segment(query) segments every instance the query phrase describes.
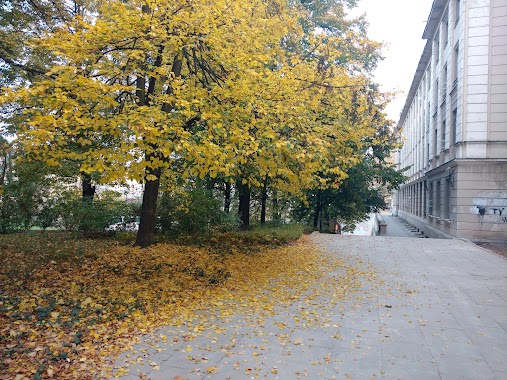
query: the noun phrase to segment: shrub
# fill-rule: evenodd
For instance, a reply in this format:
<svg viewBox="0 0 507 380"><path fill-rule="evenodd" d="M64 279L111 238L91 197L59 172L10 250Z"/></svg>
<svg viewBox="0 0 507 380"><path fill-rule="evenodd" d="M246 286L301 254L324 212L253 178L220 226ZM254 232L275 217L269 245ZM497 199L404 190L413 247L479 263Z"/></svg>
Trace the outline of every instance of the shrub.
<svg viewBox="0 0 507 380"><path fill-rule="evenodd" d="M34 220L38 200L42 197L41 187L39 183L39 179L35 180L23 173L13 180L2 186L0 194L0 233L4 233L30 229Z"/></svg>
<svg viewBox="0 0 507 380"><path fill-rule="evenodd" d="M236 219L232 220L229 214L225 213L222 209L221 201L214 198L210 191L200 188L196 188L187 192L177 193L164 193L161 197L160 203L158 209L159 224L162 232L170 234L191 234L202 233L212 230L227 230L236 225Z"/></svg>
<svg viewBox="0 0 507 380"><path fill-rule="evenodd" d="M107 192L99 195L92 201L85 201L74 192L69 191L62 194L57 206L59 210L60 220L61 225L67 230L72 231L80 231L89 234L95 234L102 233L113 221L125 216L130 216L132 212L132 208L126 202L117 200L119 194L112 192Z"/></svg>

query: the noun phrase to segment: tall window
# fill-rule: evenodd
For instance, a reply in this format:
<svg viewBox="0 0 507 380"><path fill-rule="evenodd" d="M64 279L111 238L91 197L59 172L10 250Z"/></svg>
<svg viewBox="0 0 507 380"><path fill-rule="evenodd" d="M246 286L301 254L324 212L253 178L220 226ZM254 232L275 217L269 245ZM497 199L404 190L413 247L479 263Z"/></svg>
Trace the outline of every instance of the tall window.
<svg viewBox="0 0 507 380"><path fill-rule="evenodd" d="M457 140L457 135L456 137L457 131L457 108L455 108L452 112L451 118L450 137L450 145L454 145L455 144Z"/></svg>
<svg viewBox="0 0 507 380"><path fill-rule="evenodd" d="M448 14L447 12L444 16L442 23L442 39L444 47L446 47L448 44L449 30L449 19Z"/></svg>
<svg viewBox="0 0 507 380"><path fill-rule="evenodd" d="M437 125L437 115L435 112L435 115L433 117L433 129L434 129L432 145L433 147L433 158L437 156L437 133L438 132Z"/></svg>
<svg viewBox="0 0 507 380"><path fill-rule="evenodd" d="M438 152L437 151L437 139L438 131L436 127L435 126L433 137L433 158L435 158L436 157Z"/></svg>
<svg viewBox="0 0 507 380"><path fill-rule="evenodd" d="M436 182L436 188L435 207L435 215L439 217L441 217L441 182L440 180Z"/></svg>
<svg viewBox="0 0 507 380"><path fill-rule="evenodd" d="M460 12L461 12L460 8L460 4L461 0L454 0L454 14L455 24L456 26L459 21L460 17Z"/></svg>
<svg viewBox="0 0 507 380"><path fill-rule="evenodd" d="M424 213L423 194L423 184L421 181L418 186L419 193L418 198L418 207L417 214L418 216L422 216Z"/></svg>
<svg viewBox="0 0 507 380"><path fill-rule="evenodd" d="M444 67L442 82L442 101L445 101L447 93L447 89L448 81L447 76L448 78L448 68L447 63Z"/></svg>
<svg viewBox="0 0 507 380"><path fill-rule="evenodd" d="M421 138L420 139L420 148L418 149L421 157L420 158L420 169L423 169L426 165L426 158L425 153L426 155L425 146L425 140L427 139L426 132L427 134L426 119L426 113L428 112L424 106L423 108L423 113L421 121L422 121L420 129Z"/></svg>
<svg viewBox="0 0 507 380"><path fill-rule="evenodd" d="M440 151L444 151L445 150L446 136L446 121L445 112L442 117L441 130L440 149Z"/></svg>
<svg viewBox="0 0 507 380"><path fill-rule="evenodd" d="M427 216L427 192L423 190L426 189L427 183L425 180L424 185L422 190L423 192L423 217L426 218Z"/></svg>
<svg viewBox="0 0 507 380"><path fill-rule="evenodd" d="M428 132L429 135L430 125L430 112L431 114L430 108L431 104L432 103L428 102L427 107L427 113L426 128Z"/></svg>
<svg viewBox="0 0 507 380"><path fill-rule="evenodd" d="M430 182L429 186L428 197L428 211L429 215L434 215L434 208L433 204L434 198L434 189L433 182Z"/></svg>
<svg viewBox="0 0 507 380"><path fill-rule="evenodd" d="M440 54L440 30L437 30L435 40L434 39L435 55L436 53L435 60L437 64L439 62Z"/></svg>
<svg viewBox="0 0 507 380"><path fill-rule="evenodd" d="M443 211L443 218L446 219L450 219L450 200L451 190L450 181L446 179L445 184L444 200Z"/></svg>
<svg viewBox="0 0 507 380"><path fill-rule="evenodd" d="M459 64L459 43L454 47L453 58L453 70L452 74L453 78L453 87L457 85L458 80Z"/></svg>
<svg viewBox="0 0 507 380"><path fill-rule="evenodd" d="M435 112L436 112L438 105L438 98L440 83L438 78L436 78L435 85L434 94L434 98Z"/></svg>

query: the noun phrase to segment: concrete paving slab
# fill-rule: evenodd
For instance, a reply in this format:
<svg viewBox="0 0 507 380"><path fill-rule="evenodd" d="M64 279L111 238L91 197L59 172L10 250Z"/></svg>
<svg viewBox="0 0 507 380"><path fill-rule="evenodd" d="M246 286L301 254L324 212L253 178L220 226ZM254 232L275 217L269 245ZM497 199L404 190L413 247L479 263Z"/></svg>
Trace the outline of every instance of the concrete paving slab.
<svg viewBox="0 0 507 380"><path fill-rule="evenodd" d="M405 340L402 337L395 340L391 339L384 341L381 346L383 360L386 361L392 359L404 359L412 361L417 361L430 362L434 361L434 357L426 344L424 340L415 341Z"/></svg>
<svg viewBox="0 0 507 380"><path fill-rule="evenodd" d="M382 377L387 379L408 380L438 380L442 379L434 362L419 360L412 360L404 358L390 358L384 359L383 366L384 369Z"/></svg>
<svg viewBox="0 0 507 380"><path fill-rule="evenodd" d="M491 328L500 328L500 325L491 317L483 306L479 305L473 305L460 303L456 303L456 301L452 301L447 304L447 308L456 320L461 327L465 328L470 327L475 329L480 327Z"/></svg>
<svg viewBox="0 0 507 380"><path fill-rule="evenodd" d="M378 379L382 378L383 369L382 364L382 358L380 350L373 348L361 350L339 350L338 347L332 355L333 360L328 369L326 379Z"/></svg>
<svg viewBox="0 0 507 380"><path fill-rule="evenodd" d="M466 328L464 329L472 342L478 349L493 371L507 373L507 358L504 354L507 350L507 332L500 328L494 328L480 327L478 328Z"/></svg>
<svg viewBox="0 0 507 380"><path fill-rule="evenodd" d="M126 380L138 378L172 380L177 376L188 379L373 379L507 379L507 260L464 241L425 239L413 237L366 237L313 234L310 240L328 254L335 255L357 269L359 287L345 297L333 298L325 291L316 291L335 277L343 275L343 268L336 268L290 305L280 305L262 315L231 315L226 320L214 319L202 312L211 322L205 330L190 337L194 325L176 327L168 326L155 331L154 336L166 335L167 339L154 346L148 343L135 347L137 354L124 355L114 365L121 366L127 361L134 363Z"/></svg>
<svg viewBox="0 0 507 380"><path fill-rule="evenodd" d="M484 360L479 358L473 358L450 355L446 355L445 357L436 357L436 365L442 380L476 379L487 380L492 380L495 376L492 370Z"/></svg>

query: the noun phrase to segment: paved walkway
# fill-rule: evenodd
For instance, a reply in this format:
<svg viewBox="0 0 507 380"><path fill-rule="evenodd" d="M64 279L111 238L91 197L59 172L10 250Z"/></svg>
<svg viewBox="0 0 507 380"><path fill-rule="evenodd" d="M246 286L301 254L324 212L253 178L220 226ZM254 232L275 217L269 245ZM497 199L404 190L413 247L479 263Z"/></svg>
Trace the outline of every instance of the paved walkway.
<svg viewBox="0 0 507 380"><path fill-rule="evenodd" d="M387 225L387 236L396 237L422 237L422 235L416 231L410 230L407 225L402 223L401 219L393 215L383 213L382 215Z"/></svg>
<svg viewBox="0 0 507 380"><path fill-rule="evenodd" d="M355 273L360 284L355 288L352 283L348 297L333 302L330 294L313 292L314 297L296 299L290 307L277 309L263 316L235 315L232 304L231 317L221 321L220 328L204 332L193 340L186 343L181 335L186 326L177 329L169 327L156 331L170 338L154 347L145 344L137 347L138 355L130 354L128 360L136 362L127 379L145 378L155 380L174 380L177 376L188 379L390 379L428 380L435 379L507 379L507 260L465 241L386 237L365 237L313 234L312 241L330 254L339 256L358 269ZM330 282L332 278L344 274L339 267L317 283L314 290Z"/></svg>

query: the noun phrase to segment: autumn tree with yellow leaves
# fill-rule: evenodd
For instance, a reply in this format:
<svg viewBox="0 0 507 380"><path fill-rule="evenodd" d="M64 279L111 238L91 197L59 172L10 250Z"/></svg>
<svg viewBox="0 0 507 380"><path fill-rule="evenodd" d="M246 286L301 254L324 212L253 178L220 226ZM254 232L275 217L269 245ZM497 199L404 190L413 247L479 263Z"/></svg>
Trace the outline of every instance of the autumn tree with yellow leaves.
<svg viewBox="0 0 507 380"><path fill-rule="evenodd" d="M378 57L378 45L368 40L356 21L346 21L342 2L315 9L305 2L265 1L190 0L174 1L168 0L126 1L86 1L87 10L60 21L42 35L26 41L33 49L50 53L53 63L44 76L26 86L7 86L2 91L1 104L15 104L22 112L21 122L16 123L17 143L31 156L56 167L70 160L79 163L79 172L99 177L104 182L129 178L145 183L140 226L135 244L144 248L154 242L157 201L162 174L170 176L177 166L178 175L219 178L238 187L242 225L248 227L250 190L268 185L278 191L302 197L307 189L338 186L346 176L347 169L359 163L366 138L374 135L383 97L371 86L368 71Z"/></svg>

